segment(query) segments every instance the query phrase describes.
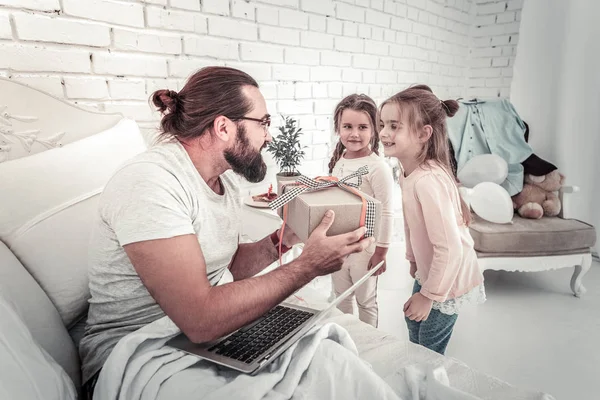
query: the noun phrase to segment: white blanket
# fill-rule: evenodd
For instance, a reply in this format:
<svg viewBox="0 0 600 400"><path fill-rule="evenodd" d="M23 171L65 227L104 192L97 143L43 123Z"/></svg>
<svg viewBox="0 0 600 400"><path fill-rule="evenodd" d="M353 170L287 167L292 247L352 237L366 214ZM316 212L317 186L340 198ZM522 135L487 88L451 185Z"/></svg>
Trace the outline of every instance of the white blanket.
<svg viewBox="0 0 600 400"><path fill-rule="evenodd" d="M224 368L164 345L166 341L178 333L179 329L165 317L123 338L114 349L101 372L94 395L95 400L137 399L231 399L235 398L260 399L363 399L367 398L386 399L400 399L389 386L364 362L358 358L356 347L346 331L337 325L330 323L314 329L258 374L252 376Z"/></svg>
<svg viewBox="0 0 600 400"><path fill-rule="evenodd" d="M114 348L101 371L94 393L94 400L157 400L234 399L241 398L254 400L305 399L316 400L320 399L447 400L476 400L473 396L449 387L446 371L441 367L411 365L405 368L399 382L387 383L377 374L369 364L359 358L357 349L347 330L334 323L328 323L314 328L254 377L225 368L165 345L168 340L180 333L178 328L168 317L164 317L122 338ZM219 284L230 283L232 276L224 276Z"/></svg>
<svg viewBox="0 0 600 400"><path fill-rule="evenodd" d="M255 376L248 375L224 368L163 344L181 331L176 326L167 316L157 321L123 338L113 350L101 372L94 394L94 400L153 400L166 399L231 399L235 398L276 400L283 399L349 399L472 400L476 398L448 386L448 378L443 368L432 369L427 366L412 365L405 368L403 381L394 385L396 391L374 372L370 365L360 359L353 341L345 329L332 322L313 329L277 359Z"/></svg>

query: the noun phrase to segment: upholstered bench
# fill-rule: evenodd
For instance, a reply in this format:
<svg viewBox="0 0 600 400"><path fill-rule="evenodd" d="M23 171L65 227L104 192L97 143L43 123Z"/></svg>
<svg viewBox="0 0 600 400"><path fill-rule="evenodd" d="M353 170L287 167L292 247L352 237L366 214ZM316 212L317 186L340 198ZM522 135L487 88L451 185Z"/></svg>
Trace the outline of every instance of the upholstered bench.
<svg viewBox="0 0 600 400"><path fill-rule="evenodd" d="M585 289L581 282L583 276L589 269L591 265L591 248L596 244L596 231L592 225L573 219L565 219L558 217L544 217L538 220L525 219L515 214L512 224L497 224L486 221L475 215L470 230L482 269L531 272L548 270L566 267L576 267L571 280L571 288L577 297L585 293Z"/></svg>

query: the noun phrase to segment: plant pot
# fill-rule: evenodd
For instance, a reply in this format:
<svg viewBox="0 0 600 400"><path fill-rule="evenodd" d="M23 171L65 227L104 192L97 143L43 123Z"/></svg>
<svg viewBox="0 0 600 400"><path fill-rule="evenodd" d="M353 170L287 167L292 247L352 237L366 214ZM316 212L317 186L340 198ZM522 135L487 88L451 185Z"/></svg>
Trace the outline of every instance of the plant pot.
<svg viewBox="0 0 600 400"><path fill-rule="evenodd" d="M291 183L296 181L297 179L301 174L297 173L293 174L295 175L290 175L279 173L276 174L277 190L276 194L282 194L282 186L287 183Z"/></svg>

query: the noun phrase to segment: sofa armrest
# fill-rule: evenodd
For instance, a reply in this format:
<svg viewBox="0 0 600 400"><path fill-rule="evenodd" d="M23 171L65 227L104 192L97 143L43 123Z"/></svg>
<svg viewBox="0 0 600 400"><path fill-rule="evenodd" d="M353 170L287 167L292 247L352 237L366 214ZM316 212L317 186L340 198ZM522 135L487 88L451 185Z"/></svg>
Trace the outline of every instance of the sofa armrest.
<svg viewBox="0 0 600 400"><path fill-rule="evenodd" d="M580 188L577 186L563 186L559 191L559 197L561 204L561 210L559 216L559 217L564 219L568 218L566 211L566 206L568 202L568 197L570 196L565 196L565 194L569 194L576 193L580 191Z"/></svg>

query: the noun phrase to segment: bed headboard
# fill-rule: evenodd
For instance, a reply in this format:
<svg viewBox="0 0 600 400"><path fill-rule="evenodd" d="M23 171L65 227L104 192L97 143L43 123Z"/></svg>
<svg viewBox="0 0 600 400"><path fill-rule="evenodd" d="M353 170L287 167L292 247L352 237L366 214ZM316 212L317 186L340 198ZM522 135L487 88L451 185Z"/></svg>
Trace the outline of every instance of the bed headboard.
<svg viewBox="0 0 600 400"><path fill-rule="evenodd" d="M102 113L86 110L33 88L8 79L0 78L0 162L12 160L73 142L113 126L124 117L117 113L112 114Z"/></svg>

